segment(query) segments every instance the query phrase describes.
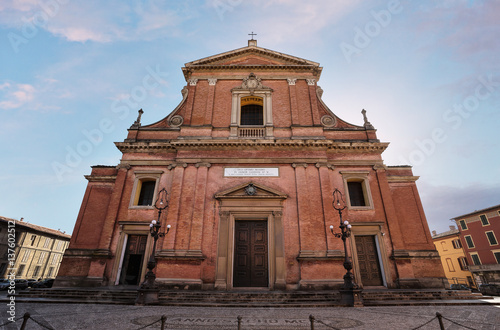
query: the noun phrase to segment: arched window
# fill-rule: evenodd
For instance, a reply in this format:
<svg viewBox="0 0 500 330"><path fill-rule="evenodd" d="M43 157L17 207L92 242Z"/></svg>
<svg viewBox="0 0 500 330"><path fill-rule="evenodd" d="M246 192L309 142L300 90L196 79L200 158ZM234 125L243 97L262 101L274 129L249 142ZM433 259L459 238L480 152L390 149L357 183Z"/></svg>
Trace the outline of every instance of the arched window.
<svg viewBox="0 0 500 330"><path fill-rule="evenodd" d="M263 98L254 96L249 96L245 97L242 97L241 100L240 125L255 126L261 126L264 124L263 111Z"/></svg>

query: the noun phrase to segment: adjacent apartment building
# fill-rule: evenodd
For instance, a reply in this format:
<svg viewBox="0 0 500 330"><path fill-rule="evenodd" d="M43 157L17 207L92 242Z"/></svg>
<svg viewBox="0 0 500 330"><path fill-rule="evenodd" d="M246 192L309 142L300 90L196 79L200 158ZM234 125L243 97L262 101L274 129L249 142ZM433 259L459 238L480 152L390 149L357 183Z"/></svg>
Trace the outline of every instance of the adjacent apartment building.
<svg viewBox="0 0 500 330"><path fill-rule="evenodd" d="M477 287L473 279L472 273L468 269L469 262L468 264L460 239L460 232L454 225L450 226L450 230L439 234L435 231L432 232L432 236L436 249L439 253L445 274L445 275L448 280L449 284L462 284L472 288L477 288Z"/></svg>
<svg viewBox="0 0 500 330"><path fill-rule="evenodd" d="M62 259L64 253L69 244L71 236L60 231L25 222L22 217L21 220L17 220L0 216L0 278L6 278L11 272L15 272L17 278L22 279L55 278L58 272ZM8 245L14 242L14 247ZM15 252L12 257L12 250Z"/></svg>
<svg viewBox="0 0 500 330"><path fill-rule="evenodd" d="M469 265L469 269L474 276L475 280L478 285L485 283L492 284L500 284L500 246L499 242L500 236L500 205L496 205L491 207L475 211L470 213L455 217L452 220L456 222L460 231L461 242L464 248Z"/></svg>

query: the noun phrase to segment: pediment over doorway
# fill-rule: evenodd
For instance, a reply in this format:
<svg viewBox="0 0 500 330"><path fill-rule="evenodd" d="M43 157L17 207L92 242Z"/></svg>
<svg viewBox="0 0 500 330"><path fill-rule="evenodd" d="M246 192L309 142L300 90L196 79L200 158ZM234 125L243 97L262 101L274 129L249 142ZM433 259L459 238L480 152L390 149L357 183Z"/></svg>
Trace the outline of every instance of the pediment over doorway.
<svg viewBox="0 0 500 330"><path fill-rule="evenodd" d="M250 198L280 199L285 199L288 197L285 193L258 183L250 182L244 183L215 194L215 199Z"/></svg>

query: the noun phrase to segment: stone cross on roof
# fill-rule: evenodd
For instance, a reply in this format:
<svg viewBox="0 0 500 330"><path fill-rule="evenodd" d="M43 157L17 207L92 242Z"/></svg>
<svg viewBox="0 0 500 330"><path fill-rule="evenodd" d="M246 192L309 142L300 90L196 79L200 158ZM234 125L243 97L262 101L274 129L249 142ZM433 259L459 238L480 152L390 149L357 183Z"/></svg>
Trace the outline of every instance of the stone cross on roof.
<svg viewBox="0 0 500 330"><path fill-rule="evenodd" d="M258 34L253 33L253 31L249 34L247 35L251 35L251 40L255 40L254 39L253 37Z"/></svg>

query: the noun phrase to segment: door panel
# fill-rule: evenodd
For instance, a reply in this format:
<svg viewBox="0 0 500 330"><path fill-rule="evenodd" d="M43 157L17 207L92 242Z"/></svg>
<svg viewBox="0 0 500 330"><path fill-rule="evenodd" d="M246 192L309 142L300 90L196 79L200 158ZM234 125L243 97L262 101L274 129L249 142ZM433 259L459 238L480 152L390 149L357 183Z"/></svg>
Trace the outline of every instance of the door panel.
<svg viewBox="0 0 500 330"><path fill-rule="evenodd" d="M125 254L123 261L122 272L121 277L120 284L124 284L135 285L139 284L142 267L145 251L147 240L147 235L129 235L128 238Z"/></svg>
<svg viewBox="0 0 500 330"><path fill-rule="evenodd" d="M359 271L361 276L361 280L364 286L382 286L383 284L378 256L376 247L375 242L375 236L355 236L356 248L358 263Z"/></svg>
<svg viewBox="0 0 500 330"><path fill-rule="evenodd" d="M233 287L268 287L268 253L267 230L267 221L235 221L235 259L233 274Z"/></svg>

